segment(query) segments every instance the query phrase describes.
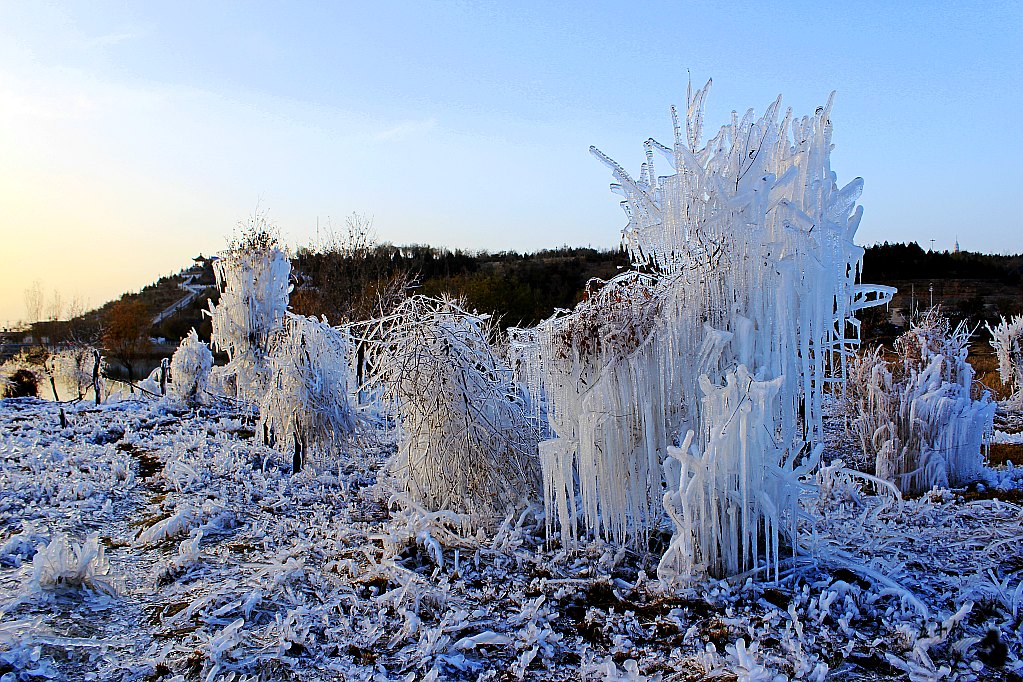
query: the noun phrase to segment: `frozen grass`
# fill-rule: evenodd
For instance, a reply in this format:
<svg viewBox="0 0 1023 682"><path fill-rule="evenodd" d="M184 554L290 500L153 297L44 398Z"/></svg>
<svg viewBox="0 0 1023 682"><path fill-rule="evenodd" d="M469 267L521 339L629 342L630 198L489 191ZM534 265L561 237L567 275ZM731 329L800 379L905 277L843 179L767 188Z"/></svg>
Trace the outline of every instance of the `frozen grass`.
<svg viewBox="0 0 1023 682"><path fill-rule="evenodd" d="M572 555L547 544L542 521L531 515L510 516L488 537L462 537L456 518L424 511L395 498L396 490L376 477L396 449L385 432L366 439L343 460L291 476L290 462L237 426L246 419L224 404L183 412L176 401L128 402L71 412L68 431L56 428L55 405L26 399L0 402L0 547L9 548L0 563L0 670L58 679L224 679L380 680L384 679L701 680L712 674L730 678L906 679L906 669L935 676L946 668L961 680L1003 680L1020 669L1023 509L1002 501L1023 479L1019 469L998 469L986 494L941 491L904 502L860 475L829 465L820 495L803 493L795 539L802 549L798 559L782 554L777 581L766 580L764 564L727 581L702 579L666 592L654 575L660 555L595 543ZM94 589L36 590L31 585L34 555L60 533L80 544L96 531L112 575L125 580L115 596ZM135 536L183 509L191 510L190 533L142 543ZM828 449L824 460L856 454Z"/></svg>

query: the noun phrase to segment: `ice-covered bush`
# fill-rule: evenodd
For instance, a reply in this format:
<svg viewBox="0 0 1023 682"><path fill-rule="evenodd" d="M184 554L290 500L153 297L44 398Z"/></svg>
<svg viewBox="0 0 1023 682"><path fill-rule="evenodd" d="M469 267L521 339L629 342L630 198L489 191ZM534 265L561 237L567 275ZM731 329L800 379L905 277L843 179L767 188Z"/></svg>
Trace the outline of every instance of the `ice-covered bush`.
<svg viewBox="0 0 1023 682"><path fill-rule="evenodd" d="M1013 394L1008 402L1018 408L1023 406L1023 315L1017 315L1008 320L1002 316L1000 323L992 328L988 323L987 328L991 336L991 344L996 352L999 364L999 375L1003 384L1011 388Z"/></svg>
<svg viewBox="0 0 1023 682"><path fill-rule="evenodd" d="M852 415L852 427L865 453L875 458L877 477L894 482L906 493L924 492L934 486L963 485L977 479L983 466L983 449L990 435L996 406L986 391L976 400L971 395L974 372L967 360L970 333L964 322L952 328L947 318L932 308L895 343L896 359L889 364L880 350L865 353L853 361L844 401L848 415Z"/></svg>
<svg viewBox="0 0 1023 682"><path fill-rule="evenodd" d="M451 301L417 296L404 301L391 315L379 321L379 339L371 347L371 360L377 380L385 386L385 398L392 403L398 419L399 448L391 468L414 502L429 511L446 510L471 514L485 521L536 494L539 486L535 430L526 393L513 379L510 369L494 354L490 344L491 330L483 318L469 313Z"/></svg>
<svg viewBox="0 0 1023 682"><path fill-rule="evenodd" d="M189 334L182 341L172 356L170 365L172 381L170 386L172 394L183 400L204 402L209 388L209 379L213 361L212 353L207 345L199 339L196 330L192 329Z"/></svg>
<svg viewBox="0 0 1023 682"><path fill-rule="evenodd" d="M34 397L38 395L40 387L44 380L42 369L36 364L32 363L23 352L0 364L0 397L4 398L19 397Z"/></svg>
<svg viewBox="0 0 1023 682"><path fill-rule="evenodd" d="M287 313L281 327L270 339L268 345L268 365L271 376L259 401L261 423L266 433L273 434L273 442L281 450L294 453L296 470L300 468L309 450L327 452L336 447L340 439L354 431L357 420L350 398L356 388L353 367L353 343L348 331L330 326L326 321Z"/></svg>
<svg viewBox="0 0 1023 682"><path fill-rule="evenodd" d="M540 444L548 518L569 542L580 533L642 544L646 533L666 523L661 498L665 483L662 464L687 431L696 433L690 446L699 454L712 449L716 467L733 468L758 436L748 434L713 445L702 386L727 386L727 378L744 365L752 381L776 386L766 420L779 468L793 452L808 452L823 436L823 392L827 384L844 380L847 356L858 342L856 310L888 301L895 290L858 284L863 249L852 242L862 214L856 203L863 185L858 178L840 189L830 168L831 102L806 118L780 112L780 97L758 119L751 110L702 143L703 105L709 87L688 95L684 117L673 110L675 139L670 147L649 139L638 180L595 148L591 151L611 168L629 220L623 234L636 263L651 274L625 273L596 289L572 313L556 315L533 330L516 332L518 369L550 423L553 437ZM753 537L771 505L781 508L784 502L755 494L755 512L738 519L744 527L729 538ZM654 155L664 157L672 174L659 177ZM771 484L750 480L751 489L772 492ZM734 556L736 548L724 548L721 556ZM762 468L754 476L769 476Z"/></svg>
<svg viewBox="0 0 1023 682"><path fill-rule="evenodd" d="M243 238L214 262L214 270L221 295L218 304L212 305L209 313L212 320L212 346L228 354L229 362L225 367L214 370L220 376L215 380L219 387L230 387L238 399L255 401L260 398L269 379L268 346L271 336L281 328L289 300L291 263L263 222L257 222Z"/></svg>

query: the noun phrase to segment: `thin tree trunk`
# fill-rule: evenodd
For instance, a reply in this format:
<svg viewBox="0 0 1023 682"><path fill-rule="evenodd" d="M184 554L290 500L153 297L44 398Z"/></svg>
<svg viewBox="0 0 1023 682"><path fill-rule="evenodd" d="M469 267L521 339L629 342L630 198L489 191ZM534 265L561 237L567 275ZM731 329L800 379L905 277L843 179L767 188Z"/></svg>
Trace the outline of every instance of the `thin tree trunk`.
<svg viewBox="0 0 1023 682"><path fill-rule="evenodd" d="M95 394L95 399L96 405L99 405L101 401L99 381L100 377L101 355L99 350L94 350L93 387Z"/></svg>

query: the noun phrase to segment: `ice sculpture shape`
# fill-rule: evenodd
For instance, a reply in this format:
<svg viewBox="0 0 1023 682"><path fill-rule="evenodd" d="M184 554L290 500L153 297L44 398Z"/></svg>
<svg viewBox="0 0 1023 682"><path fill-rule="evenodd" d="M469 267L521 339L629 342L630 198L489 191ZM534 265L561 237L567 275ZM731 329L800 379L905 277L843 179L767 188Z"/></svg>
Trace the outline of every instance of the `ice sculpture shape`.
<svg viewBox="0 0 1023 682"><path fill-rule="evenodd" d="M385 387L384 398L394 406L398 418L399 448L391 468L412 499L428 511L446 510L468 514L486 523L516 504L535 497L540 483L536 454L536 428L531 416L528 394L513 379L511 371L492 351L487 320L464 310L454 301L415 296L402 303L392 314L377 322L377 341L370 344L370 361L376 380Z"/></svg>
<svg viewBox="0 0 1023 682"><path fill-rule="evenodd" d="M696 434L690 447L721 462L737 457L741 439L711 445L701 386L724 386L742 364L754 382L778 382L766 427L781 453L802 452L822 438L822 402L825 385L845 379L847 360L860 340L856 310L889 301L895 289L858 284L863 249L852 242L863 211L855 205L863 185L859 178L840 188L830 167L831 99L812 116L797 118L789 111L780 117L780 97L758 118L750 110L740 119L737 115L706 143L702 143L703 105L710 85L688 94L684 116L672 109L675 135L671 147L649 139L638 180L594 147L591 152L610 167L629 222L623 233L637 266L649 273L630 272L590 287L590 295L572 312L559 313L534 329L513 332L517 375L528 384L553 433L540 445L548 523L569 545L582 534L642 544L645 532L664 523L662 462L690 429ZM659 177L655 157L664 158L671 174ZM746 521L760 523L766 516L758 512Z"/></svg>

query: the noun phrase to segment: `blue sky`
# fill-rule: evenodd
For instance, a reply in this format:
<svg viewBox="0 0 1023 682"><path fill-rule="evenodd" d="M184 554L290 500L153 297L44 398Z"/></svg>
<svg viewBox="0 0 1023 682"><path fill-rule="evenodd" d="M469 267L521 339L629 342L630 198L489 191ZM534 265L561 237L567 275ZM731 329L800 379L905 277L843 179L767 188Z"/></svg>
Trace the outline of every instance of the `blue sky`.
<svg viewBox="0 0 1023 682"><path fill-rule="evenodd" d="M380 240L476 248L527 250L564 244L615 245L624 221L607 172L586 150L593 143L632 171L639 168L644 138L670 138L669 105L683 101L689 72L697 85L714 77L706 118L709 128L725 122L732 109L763 108L780 93L797 114L810 113L836 89L834 167L841 183L865 177L860 243L914 240L948 249L957 235L964 248L994 252L1023 252L1018 202L1023 154L1023 6L1019 3L784 3L566 3L408 2L342 3L98 2L53 4L0 1L0 301L0 322L24 316L23 289L32 280L95 305L178 269L197 253L222 249L235 224L260 207L268 211L292 246L310 243L317 222L339 226L352 211L372 216Z"/></svg>

